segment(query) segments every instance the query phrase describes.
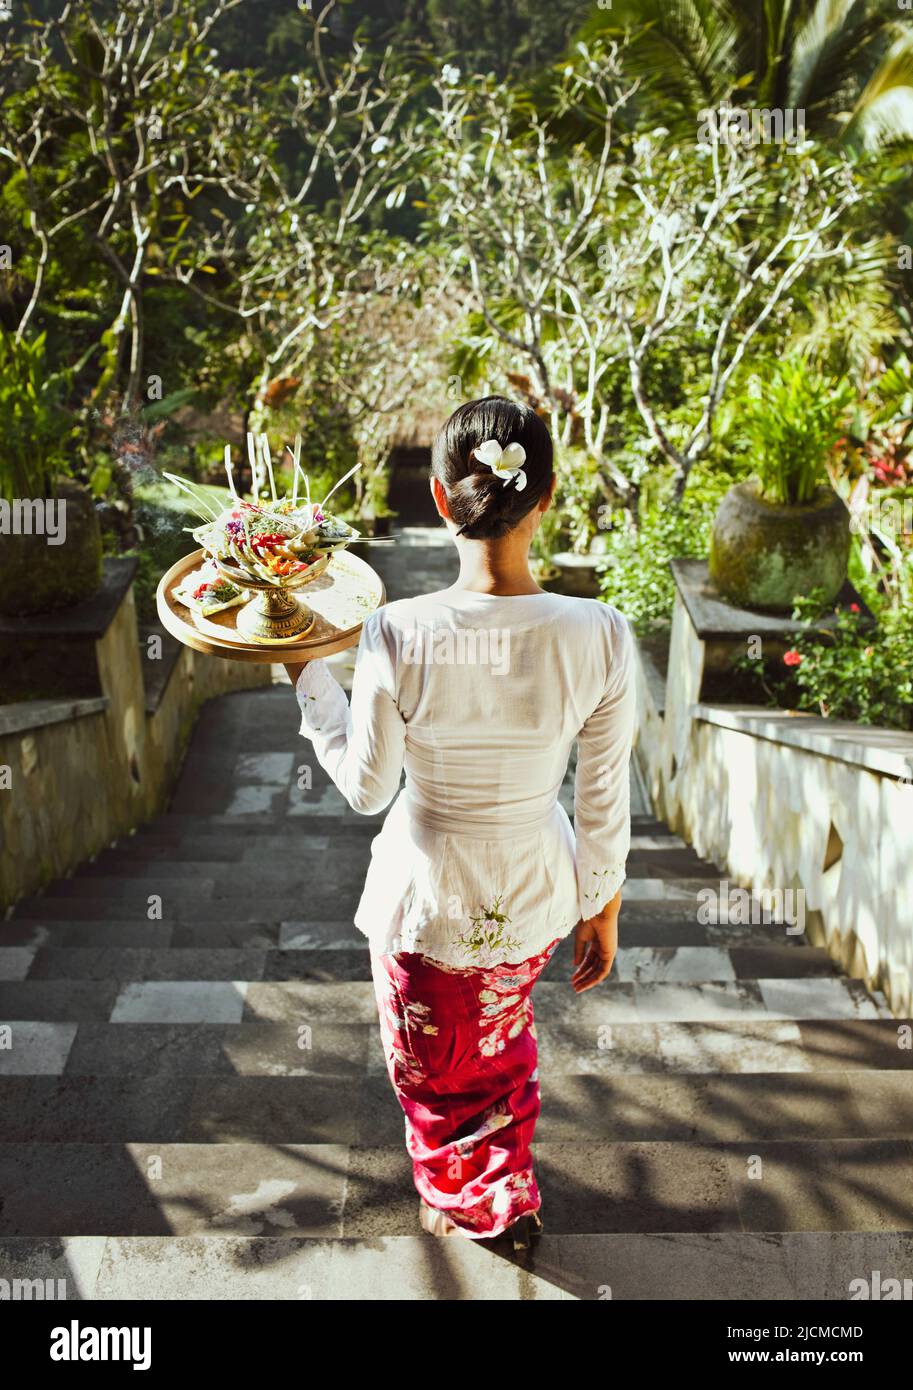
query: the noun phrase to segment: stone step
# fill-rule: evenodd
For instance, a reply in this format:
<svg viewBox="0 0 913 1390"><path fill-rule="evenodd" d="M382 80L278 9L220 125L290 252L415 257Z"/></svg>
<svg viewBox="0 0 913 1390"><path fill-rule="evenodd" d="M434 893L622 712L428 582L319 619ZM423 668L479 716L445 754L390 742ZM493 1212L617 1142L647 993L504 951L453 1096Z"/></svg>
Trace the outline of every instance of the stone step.
<svg viewBox="0 0 913 1390"><path fill-rule="evenodd" d="M65 1281L68 1297L83 1300L196 1300L200 1298L244 1301L501 1301L620 1300L729 1301L736 1289L741 1300L842 1302L860 1296L858 1279L868 1292L878 1270L877 1289L870 1296L885 1298L890 1277L901 1279L913 1266L913 1232L807 1232L632 1233L593 1235L556 1235L547 1233L523 1262L493 1257L483 1242L460 1239L439 1240L421 1233L369 1241L282 1236L140 1236L44 1238L10 1237L0 1239L0 1264L4 1277Z"/></svg>
<svg viewBox="0 0 913 1390"><path fill-rule="evenodd" d="M82 975L33 977L0 983L0 1017L8 1022L43 1019L60 1021L109 1020L113 1023L233 1023L264 1021L295 1023L373 1023L377 1017L373 986L369 981L245 978L240 968L251 963L247 953L226 952L219 962L207 952L208 977L136 978L116 971L177 971L166 950L155 963L147 955L134 965L112 952L90 953ZM590 1031L591 1047L598 1047L602 1031L616 1025L697 1022L725 1024L758 1020L869 1020L892 1017L881 1002L870 995L861 981L821 977L811 980L721 980L696 983L665 981L630 983L610 979L596 989L577 996L566 982L540 982L535 989L535 1013L540 1035L552 1025ZM216 976L217 965L227 972L236 964L239 973Z"/></svg>
<svg viewBox="0 0 913 1390"><path fill-rule="evenodd" d="M84 917L83 905L95 910L101 919L124 913L124 902L144 910L151 894L171 903L172 915L185 917L211 903L220 903L238 919L256 913L275 918L280 903L290 907L285 916L299 915L303 901L319 913L335 903L338 910L349 904L354 912L363 888L363 875L347 874L344 863L334 857L322 870L319 886L315 886L313 871L299 860L279 874L263 865L245 865L238 876L228 865L179 864L172 875L154 867L132 876L75 877L56 881L47 893L24 899L15 906L13 917L35 919L65 915L59 910L72 903L74 917ZM698 893L708 885L704 880L678 878L666 879L629 877L623 886L622 902L639 903L671 901L698 909Z"/></svg>
<svg viewBox="0 0 913 1390"><path fill-rule="evenodd" d="M267 834L272 830L288 829L295 819L287 816L262 812L239 816L218 812L204 815L171 811L144 823L130 839L138 839L148 834L171 839L175 843L183 843L188 834L201 833L211 836L226 834L241 839L252 833ZM348 827L367 827L383 824L387 811L368 816L355 813L339 796L340 808L346 813L324 817L335 826L342 822ZM655 818L632 816L632 836L662 837L670 835L666 826Z"/></svg>
<svg viewBox="0 0 913 1390"><path fill-rule="evenodd" d="M135 948L180 947L244 948L310 950L316 957L331 951L332 959L312 966L331 973L336 969L348 972L360 961L368 972L368 944L349 919L240 921L215 916L163 922L122 916L100 921L90 916L79 920L43 920L16 918L0 923L0 978L19 978L28 972L32 953L42 946L98 948L112 945ZM625 906L619 927L624 949L674 952L681 949L709 947L730 950L736 977L749 977L839 973L824 949L807 946L804 936L787 935L782 926L761 923L738 928L723 924L701 924L666 903ZM570 973L571 939L567 937L548 968L565 976ZM4 975L4 951L24 950L22 970ZM760 968L751 953L765 951L767 964Z"/></svg>
<svg viewBox="0 0 913 1390"><path fill-rule="evenodd" d="M0 981L28 980L297 980L316 972L330 981L337 966L345 973L339 978L371 980L370 959L365 940L353 927L337 948L314 949L312 935L279 927L281 949L269 949L268 944L237 947L212 945L195 948L167 940L127 944L114 940L104 944L44 944L33 952L23 947L0 947ZM745 947L732 952L721 946L661 948L622 946L618 951L610 981L645 985L660 982L695 985L726 981L777 978L777 972L763 967L784 965L787 978L804 979L836 976L836 968L824 949L785 947ZM556 979L568 979L573 972L573 954L568 942L555 955L537 992ZM350 952L361 962L361 976L351 976Z"/></svg>
<svg viewBox="0 0 913 1390"><path fill-rule="evenodd" d="M403 1139L403 1116L385 1074L356 1077L317 1076L148 1076L139 1088L134 1077L120 1075L0 1076L0 1107L4 1115L2 1143L265 1143L395 1145ZM807 1073L761 1073L745 1075L563 1075L541 1077L542 1109L536 1132L539 1142L642 1142L675 1141L731 1142L758 1140L913 1138L913 1071L831 1071Z"/></svg>
<svg viewBox="0 0 913 1390"><path fill-rule="evenodd" d="M276 841L265 837L240 847L228 845L222 839L190 840L183 846L147 845L143 842L132 842L100 852L96 858L79 866L73 876L75 880L159 875L185 878L198 874L203 877L224 873L223 865L243 862L254 875L258 866L275 865L278 855L293 855L299 867L311 860L325 861L328 854L346 855L350 873L354 876L367 870L370 842L360 835L353 836L347 831L335 836L295 832ZM688 850L658 851L632 851L627 862L627 874L630 879L657 878L667 880L682 878L707 878L707 887L720 881L719 872ZM274 866L270 871L274 882L276 872Z"/></svg>
<svg viewBox="0 0 913 1390"><path fill-rule="evenodd" d="M69 1297L84 1300L199 1300L201 1291L218 1300L255 1301L486 1301L637 1300L728 1301L736 1289L743 1300L844 1302L860 1295L858 1279L868 1291L878 1270L876 1297L885 1297L892 1274L900 1280L913 1265L913 1232L629 1233L598 1236L555 1236L547 1232L523 1262L493 1257L483 1241L437 1239L423 1234L383 1237L371 1241L279 1236L82 1236L59 1238L0 1237L0 1267L9 1278L65 1280Z"/></svg>
<svg viewBox="0 0 913 1390"><path fill-rule="evenodd" d="M67 1015L75 1006L64 982L42 982L47 1002L56 989L61 1019L9 1021L11 1047L0 1050L0 1076L70 1075L173 1076L338 1076L385 1075L385 1064L376 1024L325 1020L238 1022L111 1023L98 1019L77 1022ZM910 1052L904 1047L903 1031L911 1028L911 1020L874 1019L780 1020L762 1016L725 1022L666 1021L657 1023L621 1022L601 1029L591 1024L551 1022L538 1029L541 1076L683 1075L827 1072L837 1070L910 1071ZM201 992L181 1000L185 1014L216 1011L213 995ZM235 1019L245 1001L226 989L220 996L225 1013ZM83 984L102 1009L104 984Z"/></svg>
<svg viewBox="0 0 913 1390"><path fill-rule="evenodd" d="M5 926L20 922L112 921L136 918L146 905L150 894L162 897L162 921L180 922L217 919L222 911L226 918L235 922L270 923L299 919L305 905L315 913L336 917L342 913L353 914L360 896L361 886L358 882L336 892L325 890L303 892L293 897L258 895L251 897L234 894L201 892L198 884L191 890L174 880L167 891L160 885L131 882L123 891L112 897L84 897L79 893L65 896L49 895L23 901L17 905L13 916Z"/></svg>
<svg viewBox="0 0 913 1390"><path fill-rule="evenodd" d="M415 1233L417 1205L409 1160L402 1145L195 1143L45 1143L0 1144L0 1187L6 1196L0 1216L0 1236L176 1235L356 1237L365 1240ZM887 1218L898 1230L913 1230L913 1144L906 1139L700 1141L584 1142L577 1140L533 1144L544 1214L552 1234L832 1231L883 1231Z"/></svg>

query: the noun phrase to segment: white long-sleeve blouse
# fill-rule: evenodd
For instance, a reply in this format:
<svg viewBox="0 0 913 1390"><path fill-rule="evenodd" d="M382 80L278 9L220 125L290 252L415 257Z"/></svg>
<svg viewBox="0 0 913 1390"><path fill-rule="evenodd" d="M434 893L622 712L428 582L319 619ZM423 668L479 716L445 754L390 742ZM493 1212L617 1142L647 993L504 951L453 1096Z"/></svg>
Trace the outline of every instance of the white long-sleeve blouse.
<svg viewBox="0 0 913 1390"><path fill-rule="evenodd" d="M542 593L504 596L449 590L389 603L366 619L357 651L350 703L323 659L306 664L295 686L302 713L301 734L312 740L317 758L354 810L372 815L396 799L372 845L371 861L354 922L378 952L415 952L457 968L521 962L602 909L623 883L630 842L629 765L634 719L633 638L626 618L602 601ZM574 739L578 742L574 800L576 833L558 799Z"/></svg>

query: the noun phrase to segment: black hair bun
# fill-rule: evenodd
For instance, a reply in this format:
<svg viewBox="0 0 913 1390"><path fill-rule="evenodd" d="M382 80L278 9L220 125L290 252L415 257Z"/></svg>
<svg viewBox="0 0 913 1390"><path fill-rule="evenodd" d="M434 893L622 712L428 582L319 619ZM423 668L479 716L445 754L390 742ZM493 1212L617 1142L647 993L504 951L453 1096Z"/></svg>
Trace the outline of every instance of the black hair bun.
<svg viewBox="0 0 913 1390"><path fill-rule="evenodd" d="M538 502L548 490L553 472L553 445L546 425L532 409L495 395L459 407L440 430L432 448L432 471L445 487L452 520L457 524L458 532L472 539L496 539L508 533ZM522 445L526 456L522 466L527 483L520 489L515 478L501 479L474 453L483 443L493 439L504 449L512 443Z"/></svg>

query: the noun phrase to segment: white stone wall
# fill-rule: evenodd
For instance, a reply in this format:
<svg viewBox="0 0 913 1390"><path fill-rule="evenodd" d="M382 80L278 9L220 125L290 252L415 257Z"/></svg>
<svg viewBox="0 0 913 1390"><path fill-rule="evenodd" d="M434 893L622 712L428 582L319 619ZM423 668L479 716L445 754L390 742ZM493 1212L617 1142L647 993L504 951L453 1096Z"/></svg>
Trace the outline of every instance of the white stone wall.
<svg viewBox="0 0 913 1390"><path fill-rule="evenodd" d="M766 711L741 710L736 729L726 708L698 705L704 645L696 636L680 599L674 614L664 716L660 716L641 665L637 757L657 813L701 855L717 863L732 883L753 891L802 889L809 942L825 946L841 967L883 991L898 1016L913 1013L913 786L896 775L904 744L894 733L855 726L853 743L831 737L825 720L806 720L801 725L803 747L796 747L787 722L773 727Z"/></svg>

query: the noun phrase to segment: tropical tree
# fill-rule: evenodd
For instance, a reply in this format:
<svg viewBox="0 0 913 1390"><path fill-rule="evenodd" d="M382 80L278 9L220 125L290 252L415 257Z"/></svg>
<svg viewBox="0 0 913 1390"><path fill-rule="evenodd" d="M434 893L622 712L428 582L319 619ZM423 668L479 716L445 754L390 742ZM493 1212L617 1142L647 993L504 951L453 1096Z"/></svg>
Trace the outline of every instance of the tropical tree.
<svg viewBox="0 0 913 1390"><path fill-rule="evenodd" d="M586 42L629 35L626 64L630 73L643 79L639 102L671 128L682 127L692 131L699 111L717 108L738 91L746 106L774 110L804 110L808 133L814 138L838 138L851 146L872 150L913 138L913 30L895 0L615 0L609 8L596 7L582 30Z"/></svg>

